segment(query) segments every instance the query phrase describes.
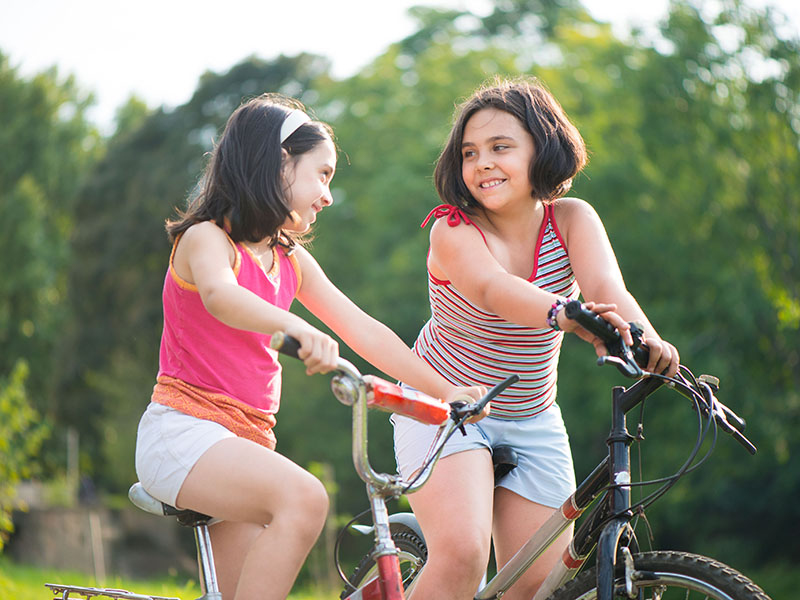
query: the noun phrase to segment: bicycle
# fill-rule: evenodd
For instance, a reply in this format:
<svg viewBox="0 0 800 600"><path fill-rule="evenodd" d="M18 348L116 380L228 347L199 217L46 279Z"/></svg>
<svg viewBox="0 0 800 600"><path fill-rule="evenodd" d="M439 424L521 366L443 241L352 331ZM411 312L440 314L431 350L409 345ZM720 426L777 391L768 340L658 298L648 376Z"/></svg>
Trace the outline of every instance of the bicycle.
<svg viewBox="0 0 800 600"><path fill-rule="evenodd" d="M414 519L407 520L405 515L389 516L385 500L419 489L427 480L429 474L407 482L396 475L375 471L369 462L367 414L369 407L400 414L442 427L442 442L428 460L429 465L435 463L446 439L470 418L481 413L486 404L519 378L513 376L493 388L478 402L457 401L449 404L370 375L362 375L351 362L340 358L332 379L332 391L339 401L352 408L353 435L352 448L353 464L359 476L366 484L373 524L368 530L375 532L375 545L370 555L376 566L374 576L362 578L362 584L351 589L345 600L404 600L404 586L395 539L417 539L421 533ZM128 495L134 505L150 514L177 518L179 523L194 530L200 576L203 594L198 600L222 600L217 580L209 532L210 516L188 510L177 509L154 498L137 482L131 486ZM131 592L126 590L46 583L46 587L63 600L81 597L85 599L99 597L123 600L176 600L180 599ZM282 353L297 358L298 342L292 338L279 333L273 336L272 347ZM406 548L406 541L401 541L401 547Z"/></svg>
<svg viewBox="0 0 800 600"><path fill-rule="evenodd" d="M624 376L638 380L627 388L614 386L612 396L612 426L607 440L608 454L553 515L494 576L475 593L474 600L499 599L554 540L580 517L584 516L560 562L554 567L533 600L609 600L616 598L665 600L679 596L688 600L693 592L712 600L770 600L763 590L736 570L713 559L685 552L669 551L640 552L632 523L637 515L663 495L682 477L695 469L707 458L713 448L695 463L700 448L711 432L715 444L718 429L729 434L753 455L756 447L743 435L745 422L715 397L720 381L706 374L696 377L683 365L675 377L643 372L640 365L647 365L647 349L641 343L642 330L633 323L634 345L627 348L616 329L575 300L565 307L566 315L605 341L609 354L597 360L599 364L615 365ZM630 447L635 438L627 430L626 415L639 406L643 412L645 399L665 385L689 399L698 415L698 440L688 459L674 475L655 481L634 483L631 478ZM425 542L412 513L399 513L391 517L406 528L395 538L404 559L410 565L405 582L409 591L427 558ZM346 584L342 599L374 572L375 552L363 557ZM631 502L631 487L661 484L659 488L638 502ZM579 572L596 548L597 554L594 568ZM505 457L500 466L513 469L513 457Z"/></svg>
<svg viewBox="0 0 800 600"><path fill-rule="evenodd" d="M770 600L763 590L737 571L713 559L683 552L663 551L640 553L631 522L639 509L657 500L684 475L700 465L691 465L709 431L724 430L754 454L755 448L742 433L745 423L714 397L718 382L711 376L694 377L684 366L674 379L642 371L638 364L647 364L646 349L638 343L642 330L632 329L637 342L628 349L617 332L601 319L574 301L565 308L566 315L605 340L610 354L597 362L614 365L626 376L639 380L628 388L615 387L612 399L612 429L608 439L609 453L553 516L507 564L475 595L475 600L498 599L568 526L586 513L559 565L553 569L534 599L566 600L623 597L668 600L675 589L686 593L697 591L714 600ZM472 416L479 414L487 402L516 380L514 376L499 384L477 403L456 403L450 405L369 375L363 375L349 362L341 358L331 384L336 398L353 409L353 460L356 471L366 484L373 525L354 527L363 534L374 534L375 544L346 581L341 600L403 600L428 557L423 534L412 513L387 514L386 501L420 489L426 482L447 440ZM694 402L700 420L698 444L678 473L664 480L661 488L638 503L632 503L629 447L633 440L627 430L626 415L665 383ZM403 414L441 427L419 473L407 482L396 474L378 473L371 467L368 455L367 408L375 408ZM147 495L138 483L133 485L128 495L135 505L152 514L172 516L194 529L204 593L200 600L220 600L208 530L208 516L173 508ZM97 596L135 600L177 600L116 590L45 584L65 600L74 593L89 598ZM502 448L494 450L496 479L515 467L513 454ZM272 347L296 358L297 342L276 334ZM596 547L596 567L578 574Z"/></svg>

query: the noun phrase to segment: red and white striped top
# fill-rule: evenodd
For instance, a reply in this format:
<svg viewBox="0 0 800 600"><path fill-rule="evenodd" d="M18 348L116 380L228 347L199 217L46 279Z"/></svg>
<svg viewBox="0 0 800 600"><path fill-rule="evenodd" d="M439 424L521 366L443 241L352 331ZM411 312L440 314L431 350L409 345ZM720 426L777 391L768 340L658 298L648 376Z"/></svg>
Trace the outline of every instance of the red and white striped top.
<svg viewBox="0 0 800 600"><path fill-rule="evenodd" d="M520 375L520 381L507 389L492 402L492 417L511 420L527 418L542 412L556 400L557 366L563 335L549 328L530 328L509 322L472 304L448 281L439 280L428 271L431 317L421 331L414 345L415 352L452 383L463 386L482 385L490 388L512 374ZM555 222L552 205L545 205L545 213L537 241L533 271L528 280L540 288L569 299L577 299L580 291L570 264L565 245ZM423 228L430 218L446 217L449 226L472 225L483 235L479 228L459 208L449 205L440 205L431 212L423 223Z"/></svg>

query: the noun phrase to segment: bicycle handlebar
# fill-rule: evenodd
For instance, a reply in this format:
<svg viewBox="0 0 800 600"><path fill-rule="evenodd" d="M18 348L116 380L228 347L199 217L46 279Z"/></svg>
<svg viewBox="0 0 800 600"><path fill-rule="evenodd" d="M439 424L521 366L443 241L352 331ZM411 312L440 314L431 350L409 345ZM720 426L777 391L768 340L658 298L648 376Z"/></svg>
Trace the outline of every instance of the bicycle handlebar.
<svg viewBox="0 0 800 600"><path fill-rule="evenodd" d="M337 363L337 370L365 383L369 389L368 406L402 414L430 424L440 424L449 418L458 423L481 413L487 404L508 387L520 380L517 375L510 376L492 388L478 402L455 401L449 404L419 392L393 384L371 375L361 375L351 363L340 357ZM298 352L301 344L294 338L281 332L277 332L272 336L271 347L282 354L299 359ZM442 418L441 406L449 407Z"/></svg>
<svg viewBox="0 0 800 600"><path fill-rule="evenodd" d="M565 305L564 311L567 317L574 320L591 333L599 337L605 344L609 354L598 359L599 366L608 363L614 364L625 376L639 378L646 374L642 369L649 362L649 350L642 342L643 330L637 323L630 323L634 342L633 346L627 346L616 328L596 313L583 307L580 301L571 301ZM722 430L729 434L751 454L755 454L757 448L742 434L746 422L716 398L714 394L718 388L718 380L712 376L701 375L695 387L671 378L667 378L669 382L685 395L699 388L704 403L703 410L709 417L713 417Z"/></svg>

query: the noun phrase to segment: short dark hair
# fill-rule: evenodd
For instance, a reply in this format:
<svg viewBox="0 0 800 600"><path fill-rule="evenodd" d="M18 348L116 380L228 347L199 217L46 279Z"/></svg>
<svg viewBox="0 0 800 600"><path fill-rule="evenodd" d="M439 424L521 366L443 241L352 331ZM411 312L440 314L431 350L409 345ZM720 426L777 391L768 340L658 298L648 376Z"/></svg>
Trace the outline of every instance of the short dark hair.
<svg viewBox="0 0 800 600"><path fill-rule="evenodd" d="M464 183L462 173L462 143L465 126L471 117L482 109L493 108L505 111L516 117L533 137L534 147L534 156L530 166L529 177L532 188L532 197L549 203L562 196L570 189L573 179L583 168L588 160L584 142L576 127L571 123L559 103L540 81L534 78L498 79L480 88L457 109L455 122L445 145L437 161L433 178L441 200L471 212L480 205L472 196Z"/></svg>
<svg viewBox="0 0 800 600"><path fill-rule="evenodd" d="M300 238L281 229L291 210L285 194L282 175L282 147L293 158L310 151L325 140L333 140L333 132L327 124L317 121L309 121L301 125L281 144L279 137L282 123L292 110L305 110L300 101L278 94L263 94L245 102L232 113L218 142L214 148L194 196L185 212L179 211L179 219L167 221L166 228L171 242L196 222L212 221L223 228L226 218L230 225L229 235L236 242L246 241L255 242L271 237L273 245L279 243L291 246Z"/></svg>

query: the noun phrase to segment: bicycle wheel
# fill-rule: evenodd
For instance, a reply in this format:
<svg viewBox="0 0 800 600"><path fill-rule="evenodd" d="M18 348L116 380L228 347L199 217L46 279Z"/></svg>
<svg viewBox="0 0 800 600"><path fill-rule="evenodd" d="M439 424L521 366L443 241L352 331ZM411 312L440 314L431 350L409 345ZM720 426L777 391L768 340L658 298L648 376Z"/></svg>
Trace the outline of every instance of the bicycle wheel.
<svg viewBox="0 0 800 600"><path fill-rule="evenodd" d="M392 533L392 538L397 548L404 590L419 573L427 558L427 549L424 542L417 534L410 530L406 529ZM377 564L375 555L371 553L361 559L349 580L352 586L346 586L339 598L345 598L351 594L363 584L377 574Z"/></svg>
<svg viewBox="0 0 800 600"><path fill-rule="evenodd" d="M636 597L642 600L700 599L707 600L770 600L763 590L743 575L724 564L706 557L677 551L654 551L634 555L635 570L642 572L643 578L635 583L640 595ZM548 600L592 600L597 597L596 582L596 571L593 567L558 589L550 596ZM619 566L615 585L620 592L615 597L628 598L619 586L624 586L624 568Z"/></svg>

